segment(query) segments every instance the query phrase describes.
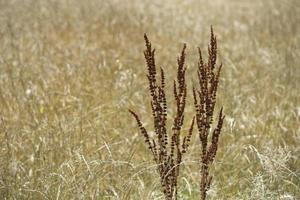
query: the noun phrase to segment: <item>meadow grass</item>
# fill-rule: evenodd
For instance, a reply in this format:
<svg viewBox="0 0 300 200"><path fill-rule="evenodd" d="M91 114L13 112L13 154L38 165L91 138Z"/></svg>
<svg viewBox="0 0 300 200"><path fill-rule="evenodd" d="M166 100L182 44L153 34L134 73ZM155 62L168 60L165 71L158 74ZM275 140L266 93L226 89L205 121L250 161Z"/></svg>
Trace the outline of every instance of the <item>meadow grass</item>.
<svg viewBox="0 0 300 200"><path fill-rule="evenodd" d="M127 108L138 110L146 128L153 127L152 120L147 114L151 113L143 55L144 45L144 33L148 34L157 51L157 66L164 67L166 80L172 80L176 72L176 58L183 44L187 43L186 78L188 86L185 113L186 122L190 122L194 114L192 86L197 83L197 48L207 45L210 32L209 28L212 24L218 39L218 55L224 66L219 85L216 110L223 106L226 115L212 172L214 179L208 193L208 199L300 199L300 67L300 0L272 0L260 1L218 0L210 2L202 0L128 1L115 0L107 1L52 0L28 1L14 0L10 1L0 0L0 195L0 199L164 199L156 167ZM184 158L178 181L178 199L199 199L199 172L200 142L194 137ZM173 82L166 82L166 96L172 96ZM175 110L168 109L168 116L175 117ZM170 97L168 105L174 105ZM189 124L182 129L188 131Z"/></svg>

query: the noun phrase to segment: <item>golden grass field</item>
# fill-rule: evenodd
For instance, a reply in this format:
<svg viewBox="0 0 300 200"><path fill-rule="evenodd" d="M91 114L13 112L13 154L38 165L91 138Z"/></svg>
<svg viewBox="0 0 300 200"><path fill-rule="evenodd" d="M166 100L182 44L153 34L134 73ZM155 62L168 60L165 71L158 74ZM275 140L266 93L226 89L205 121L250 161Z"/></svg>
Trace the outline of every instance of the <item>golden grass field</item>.
<svg viewBox="0 0 300 200"><path fill-rule="evenodd" d="M201 47L206 54L211 24L218 39L219 59L223 66L217 103L218 109L222 104L226 116L217 154L212 170L213 180L207 199L300 200L300 23L300 0L216 0L211 2L202 0L129 1L115 0L106 1L96 0L83 1L75 0L14 0L8 1L0 0L0 178L0 199L77 199L156 200L163 199L159 179L152 156L147 148L132 116L128 113L128 109L135 109L149 130L153 129L143 52L144 48L143 34L147 33L156 51L157 65L165 68L170 117L174 111L174 100L172 94L173 79L176 72L176 58L180 53L183 43L187 43L187 75L188 93L185 120L189 123L194 113L191 87L196 83L197 59L197 46ZM188 200L199 199L199 140L194 132L192 143L184 159L179 180L179 198Z"/></svg>

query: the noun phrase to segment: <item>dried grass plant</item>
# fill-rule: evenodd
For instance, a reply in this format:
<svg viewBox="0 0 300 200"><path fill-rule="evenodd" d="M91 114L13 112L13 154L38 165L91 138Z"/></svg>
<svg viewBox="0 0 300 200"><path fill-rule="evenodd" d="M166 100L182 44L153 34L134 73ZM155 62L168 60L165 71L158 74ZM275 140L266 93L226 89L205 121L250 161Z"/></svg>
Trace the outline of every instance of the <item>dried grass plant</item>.
<svg viewBox="0 0 300 200"><path fill-rule="evenodd" d="M157 73L155 59L155 49L153 49L146 34L144 35L146 47L144 54L148 72L147 76L149 83L149 91L151 98L151 105L154 124L154 128L156 135L156 139L150 137L139 117L134 111L129 110L136 120L141 133L144 136L145 142L153 155L160 177L162 189L166 199L177 199L177 180L179 173L180 165L182 161L182 157L187 150L191 139L195 118L198 129L198 132L201 144L201 167L200 190L202 200L206 199L206 193L210 186L212 178L209 174L209 169L215 158L217 150L219 137L223 123L224 118L221 108L217 126L212 132L211 144L208 147L208 138L213 120L213 116L216 100L216 96L222 64L216 70L217 50L217 42L213 32L213 28L211 28L211 38L208 50L209 55L208 62L204 63L200 48L199 49L198 77L199 85L199 89L193 88L194 103L196 111L196 116L192 120L188 134L181 139L181 131L184 120L184 111L186 103L187 89L185 77L186 68L185 66L185 54L186 44L183 48L180 57L178 58L177 79L174 83L174 89L173 93L176 101L176 113L173 124L171 139L166 126L167 114L167 105L165 89L165 79L164 70L160 67L160 84L157 80Z"/></svg>
<svg viewBox="0 0 300 200"><path fill-rule="evenodd" d="M171 136L167 133L169 132L166 126L167 116L167 103L165 89L165 79L164 70L160 67L160 82L157 81L157 72L155 60L155 49L153 49L146 34L144 35L146 47L144 54L148 72L147 76L149 83L149 91L151 98L151 103L152 113L156 138L151 138L142 123L139 116L133 111L129 110L136 120L141 133L145 137L145 142L153 155L155 161L157 165L157 170L160 176L160 180L163 192L167 200L177 199L177 179L179 175L180 164L181 164L183 155L187 151L191 138L193 130L194 118L193 118L188 134L181 139L181 131L184 120L184 112L186 103L187 89L185 78L186 67L185 66L185 55L186 45L184 45L180 56L177 60L178 65L177 72L177 78L174 82L174 94L176 105L176 113L173 124Z"/></svg>
<svg viewBox="0 0 300 200"><path fill-rule="evenodd" d="M212 164L215 158L218 146L219 137L220 135L224 119L223 108L220 109L217 125L212 131L213 116L216 102L216 98L219 80L222 64L218 67L216 67L217 53L217 42L216 37L213 32L213 28L211 26L211 35L210 44L208 47L208 61L204 63L202 56L201 50L202 49L198 48L199 55L198 70L198 79L199 85L198 89L193 88L193 92L194 102L196 113L196 122L198 130L199 137L201 144L201 170L200 187L201 199L204 200L206 199L207 192L210 187L212 178L209 174L210 165ZM211 135L211 142L209 146L209 143L208 135Z"/></svg>

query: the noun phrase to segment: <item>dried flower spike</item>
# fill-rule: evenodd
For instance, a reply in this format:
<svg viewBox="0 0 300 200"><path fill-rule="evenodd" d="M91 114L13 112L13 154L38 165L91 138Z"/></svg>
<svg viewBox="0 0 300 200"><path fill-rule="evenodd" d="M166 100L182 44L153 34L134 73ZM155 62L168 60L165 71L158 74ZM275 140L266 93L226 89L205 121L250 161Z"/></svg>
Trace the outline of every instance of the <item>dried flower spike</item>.
<svg viewBox="0 0 300 200"><path fill-rule="evenodd" d="M179 170L183 155L188 149L193 130L194 120L193 118L187 137L185 135L181 143L181 131L184 120L184 114L187 92L187 88L185 80L185 71L186 73L185 60L186 55L185 53L186 47L185 43L180 56L179 56L177 60L178 65L177 70L177 76L175 81L174 79L174 86L173 90L176 104L176 112L172 129L168 135L166 123L167 119L167 103L165 91L165 76L164 70L160 67L160 84L157 80L157 72L155 60L155 51L152 47L146 33L144 36L146 48L144 52L144 56L146 61L148 83L149 87L150 100L155 133L156 137L151 139L150 138L140 119L136 113L130 110L129 111L134 117L136 120L141 133L145 139L146 144L152 153L157 166L157 170L160 176L162 190L167 200L172 200L177 199L177 181L179 174Z"/></svg>

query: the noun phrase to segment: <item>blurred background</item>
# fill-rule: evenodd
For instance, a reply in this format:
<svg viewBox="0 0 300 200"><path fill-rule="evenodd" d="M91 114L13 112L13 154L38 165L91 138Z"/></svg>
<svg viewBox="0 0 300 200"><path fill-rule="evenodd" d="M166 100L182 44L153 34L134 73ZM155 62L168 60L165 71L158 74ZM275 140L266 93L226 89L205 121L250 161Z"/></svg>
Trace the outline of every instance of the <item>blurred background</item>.
<svg viewBox="0 0 300 200"><path fill-rule="evenodd" d="M211 24L218 39L218 63L223 63L217 107L223 106L226 118L213 171L213 180L208 199L300 199L300 99L299 95L300 77L300 0L243 0L217 0L213 1L195 0L140 1L136 0L91 0L87 1L71 0L0 0L0 190L0 199L163 199L158 175L150 153L145 145L132 116L127 112L128 108L136 110L149 131L153 129L147 86L146 71L143 53L144 48L143 34L147 33L156 51L157 67L163 67L166 73L167 91L169 107L169 124L173 116L174 104L172 88L176 70L176 59L184 43L187 43L187 65L188 95L185 122L190 121L194 114L191 87L197 83L197 47L201 47L206 58ZM199 199L199 142L195 130L192 145L185 158L179 181L180 199ZM188 123L184 128L184 135L188 127Z"/></svg>

